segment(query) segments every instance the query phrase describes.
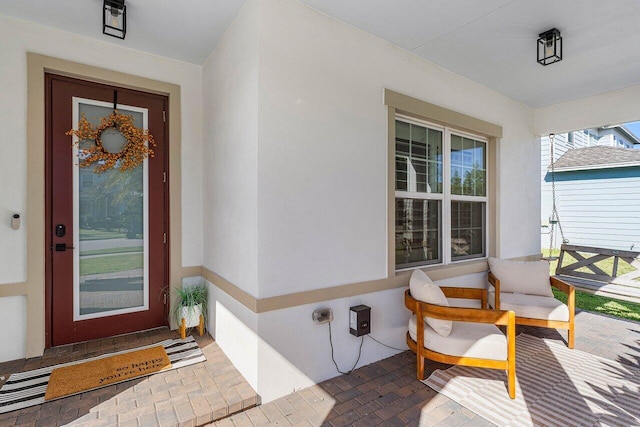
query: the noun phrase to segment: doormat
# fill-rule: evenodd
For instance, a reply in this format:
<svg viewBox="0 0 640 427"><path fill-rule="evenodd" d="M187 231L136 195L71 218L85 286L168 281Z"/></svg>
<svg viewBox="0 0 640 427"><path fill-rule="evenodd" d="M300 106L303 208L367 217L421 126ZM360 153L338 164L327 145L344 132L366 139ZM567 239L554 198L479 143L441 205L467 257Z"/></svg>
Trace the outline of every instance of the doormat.
<svg viewBox="0 0 640 427"><path fill-rule="evenodd" d="M44 403L44 402L81 393L119 383L136 378L141 378L157 372L175 369L204 361L206 358L192 336L183 339L166 340L155 344L103 355L91 358L19 373L12 374L0 390L0 413L4 413Z"/></svg>
<svg viewBox="0 0 640 427"><path fill-rule="evenodd" d="M576 349L568 349L564 343L541 339L520 333L516 339L516 372L517 382L516 399L509 399L505 371L458 366L443 370L435 370L428 379L422 382L499 427L532 426L640 426L640 369L636 366L598 357Z"/></svg>
<svg viewBox="0 0 640 427"><path fill-rule="evenodd" d="M56 368L51 372L45 397L45 401L51 400L62 397L140 377L171 368L171 364L162 345L150 348L139 350L128 353L111 356L103 359L90 361L74 365Z"/></svg>

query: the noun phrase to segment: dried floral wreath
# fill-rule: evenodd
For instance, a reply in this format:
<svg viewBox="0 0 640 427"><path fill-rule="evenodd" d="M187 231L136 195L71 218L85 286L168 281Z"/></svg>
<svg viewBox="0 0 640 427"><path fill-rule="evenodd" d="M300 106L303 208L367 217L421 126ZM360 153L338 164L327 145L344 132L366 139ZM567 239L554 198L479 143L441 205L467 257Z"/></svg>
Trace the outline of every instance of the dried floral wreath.
<svg viewBox="0 0 640 427"><path fill-rule="evenodd" d="M133 169L139 165L148 157L154 157L154 151L149 147L156 146L152 135L146 130L134 127L132 116L121 114L115 110L110 115L102 118L98 127L91 125L83 113L78 124L78 130L70 129L65 135L75 135L78 139L75 144L88 140L93 141L93 145L87 148L79 149L79 166L85 168L97 163L94 172L99 173L116 168L122 171ZM109 129L114 129L120 132L127 142L119 153L111 153L102 146L102 135L104 131Z"/></svg>

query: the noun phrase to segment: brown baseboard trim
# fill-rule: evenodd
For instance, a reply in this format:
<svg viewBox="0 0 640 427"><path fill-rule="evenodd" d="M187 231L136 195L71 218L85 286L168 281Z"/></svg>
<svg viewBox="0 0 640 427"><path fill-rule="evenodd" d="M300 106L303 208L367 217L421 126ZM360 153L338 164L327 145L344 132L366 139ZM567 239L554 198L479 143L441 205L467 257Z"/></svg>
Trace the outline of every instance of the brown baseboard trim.
<svg viewBox="0 0 640 427"><path fill-rule="evenodd" d="M202 267L202 276L210 282L239 302L256 314L308 304L343 298L404 287L408 286L411 270L398 272L394 277L323 288L258 299L243 290L206 267ZM461 263L453 265L432 267L425 270L433 280L441 280L470 274L481 273L488 271L487 259ZM541 258L540 254L514 258L516 260L537 260Z"/></svg>
<svg viewBox="0 0 640 427"><path fill-rule="evenodd" d="M258 307L258 300L251 295L214 272L203 266L202 269L202 276L208 281L212 283L226 293L249 309L255 313L258 313L257 309Z"/></svg>

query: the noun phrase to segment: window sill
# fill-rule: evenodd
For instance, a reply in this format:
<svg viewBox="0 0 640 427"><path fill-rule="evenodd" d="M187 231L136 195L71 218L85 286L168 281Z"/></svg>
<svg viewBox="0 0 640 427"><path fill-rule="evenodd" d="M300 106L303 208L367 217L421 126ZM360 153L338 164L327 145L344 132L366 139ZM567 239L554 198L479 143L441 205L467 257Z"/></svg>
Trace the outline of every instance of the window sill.
<svg viewBox="0 0 640 427"><path fill-rule="evenodd" d="M469 274L480 273L488 271L488 262L486 257L473 259L457 261L453 263L446 265L441 264L428 266L423 266L413 267L396 270L393 276L399 275L404 273L411 272L416 269L423 269L429 276L433 280L441 280L465 275Z"/></svg>

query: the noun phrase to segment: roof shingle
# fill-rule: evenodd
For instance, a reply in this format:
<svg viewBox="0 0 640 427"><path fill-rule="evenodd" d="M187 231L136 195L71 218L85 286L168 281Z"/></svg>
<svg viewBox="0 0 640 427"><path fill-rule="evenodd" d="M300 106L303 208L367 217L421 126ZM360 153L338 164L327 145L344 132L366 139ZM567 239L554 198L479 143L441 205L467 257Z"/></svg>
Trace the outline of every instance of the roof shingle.
<svg viewBox="0 0 640 427"><path fill-rule="evenodd" d="M626 148L622 148L602 146L593 146L581 148L571 149L566 152L555 162L554 166L555 170L573 170L597 168L618 167L640 166L640 150Z"/></svg>

